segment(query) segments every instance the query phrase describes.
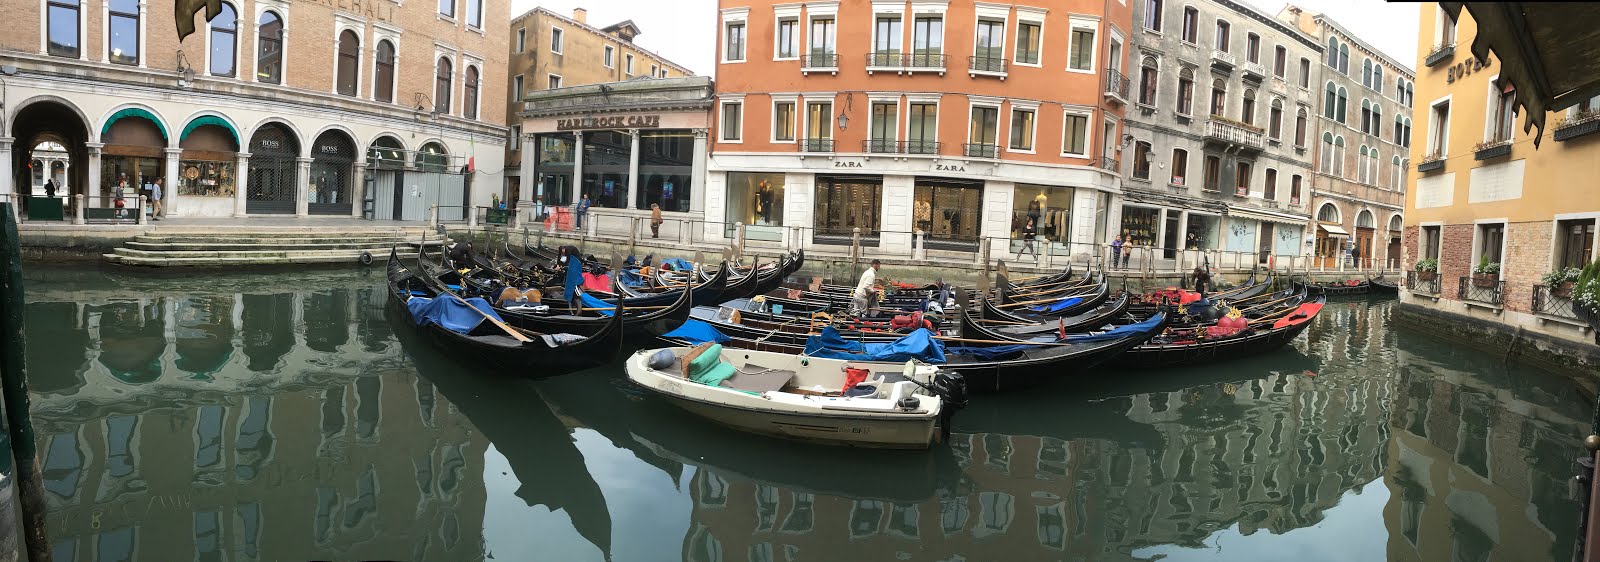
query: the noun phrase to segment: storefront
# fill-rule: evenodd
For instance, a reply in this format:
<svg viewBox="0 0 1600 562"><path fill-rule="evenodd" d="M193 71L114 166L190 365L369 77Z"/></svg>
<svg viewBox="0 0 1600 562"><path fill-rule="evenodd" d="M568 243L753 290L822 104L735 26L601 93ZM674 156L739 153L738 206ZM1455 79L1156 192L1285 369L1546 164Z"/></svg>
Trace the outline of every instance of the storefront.
<svg viewBox="0 0 1600 562"><path fill-rule="evenodd" d="M691 175L693 170L694 138L693 130L672 130L640 131L639 136L638 192L635 209L650 210L652 204L658 204L664 212L689 212L691 205L690 193Z"/></svg>
<svg viewBox="0 0 1600 562"><path fill-rule="evenodd" d="M965 251L975 251L981 219L983 185L982 181L968 181L919 177L914 180L913 219L912 227L926 234L926 248Z"/></svg>
<svg viewBox="0 0 1600 562"><path fill-rule="evenodd" d="M354 166L358 153L355 142L340 130L330 130L320 134L313 144L307 212L312 215L352 215L352 196L356 173Z"/></svg>
<svg viewBox="0 0 1600 562"><path fill-rule="evenodd" d="M1195 251L1200 250L1217 250L1220 241L1221 223L1221 216L1193 211L1189 211L1187 215L1187 223L1183 246L1185 250Z"/></svg>
<svg viewBox="0 0 1600 562"><path fill-rule="evenodd" d="M859 227L863 245L877 246L879 240L881 224L882 176L828 176L818 175L816 179L816 202L814 218L815 228L814 241L824 244L850 244L855 230Z"/></svg>
<svg viewBox="0 0 1600 562"><path fill-rule="evenodd" d="M632 154L632 141L627 131L617 130L596 130L584 132L582 145L582 186L580 195L588 195L591 207L615 208L619 209L628 208L630 158Z"/></svg>
<svg viewBox="0 0 1600 562"><path fill-rule="evenodd" d="M174 213L189 216L229 216L233 213L236 193L238 140L233 131L224 123L209 122L196 125L206 117L187 126L180 140L181 147Z"/></svg>
<svg viewBox="0 0 1600 562"><path fill-rule="evenodd" d="M166 137L167 133L154 117L147 112L137 109L126 109L115 113L104 128L100 176L100 192L106 199L87 202L88 208L109 208L114 206L112 197L123 196L127 218L135 218L131 214L136 205L133 198L144 193L141 188L164 175Z"/></svg>
<svg viewBox="0 0 1600 562"><path fill-rule="evenodd" d="M576 136L571 133L536 134L535 143L537 150L534 175L537 179L534 195L535 205L554 206L569 206L577 201L574 191L574 170L576 151Z"/></svg>
<svg viewBox="0 0 1600 562"><path fill-rule="evenodd" d="M1124 204L1122 211L1119 233L1123 236L1124 244L1130 246L1156 246L1159 233L1162 209L1154 207L1137 206Z"/></svg>
<svg viewBox="0 0 1600 562"><path fill-rule="evenodd" d="M1069 240L1071 221L1071 208L1074 201L1075 189L1068 187L1059 187L1024 184L1016 184L1014 188L1013 209L1010 232L1016 248L1021 248L1022 231L1030 219L1034 223L1037 237L1048 239L1054 244Z"/></svg>
<svg viewBox="0 0 1600 562"><path fill-rule="evenodd" d="M296 136L280 123L267 123L258 127L251 137L249 167L246 194L246 213L251 214L292 214L296 212L296 199L298 171L299 143Z"/></svg>
<svg viewBox="0 0 1600 562"><path fill-rule="evenodd" d="M1318 264L1322 267L1329 268L1338 267L1350 243L1350 233L1336 224L1320 223L1316 232L1315 247L1315 254Z"/></svg>
<svg viewBox="0 0 1600 562"><path fill-rule="evenodd" d="M742 223L746 225L746 238L752 240L781 241L783 237L784 187L785 174L776 173L758 173L728 172L727 176L726 225L724 236L733 237L733 223Z"/></svg>

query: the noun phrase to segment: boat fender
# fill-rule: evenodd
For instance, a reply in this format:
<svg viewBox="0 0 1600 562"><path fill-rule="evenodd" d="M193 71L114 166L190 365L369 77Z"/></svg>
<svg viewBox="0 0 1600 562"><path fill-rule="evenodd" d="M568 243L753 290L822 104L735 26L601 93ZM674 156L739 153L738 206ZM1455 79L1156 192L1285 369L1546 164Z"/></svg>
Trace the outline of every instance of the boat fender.
<svg viewBox="0 0 1600 562"><path fill-rule="evenodd" d="M648 367L655 370L666 370L672 368L676 362L677 358L671 349L660 349L649 357L647 364Z"/></svg>
<svg viewBox="0 0 1600 562"><path fill-rule="evenodd" d="M372 255L368 251L364 251L359 255L359 260L362 265L370 265L373 260Z"/></svg>
<svg viewBox="0 0 1600 562"><path fill-rule="evenodd" d="M898 408L904 411L915 411L920 405L920 400L914 396L907 396L901 398L897 403Z"/></svg>

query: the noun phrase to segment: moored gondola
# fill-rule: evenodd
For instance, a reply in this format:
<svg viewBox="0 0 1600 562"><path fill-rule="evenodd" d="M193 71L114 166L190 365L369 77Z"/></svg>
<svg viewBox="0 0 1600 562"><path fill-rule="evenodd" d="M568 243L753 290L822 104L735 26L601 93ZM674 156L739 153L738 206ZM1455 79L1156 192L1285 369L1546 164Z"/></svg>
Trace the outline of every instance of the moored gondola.
<svg viewBox="0 0 1600 562"><path fill-rule="evenodd" d="M1192 330L1186 335L1178 334L1164 335L1131 349L1109 363L1111 367L1144 368L1181 365L1187 366L1264 353L1283 347L1305 330L1324 305L1327 297L1319 295L1314 300L1301 302L1291 311L1271 320L1269 327L1258 329L1251 328L1237 334L1207 338L1203 329Z"/></svg>
<svg viewBox="0 0 1600 562"><path fill-rule="evenodd" d="M1397 283L1387 278L1385 274L1379 274L1378 276L1369 278L1370 290L1371 294L1388 296L1390 295L1397 296L1399 291L1399 287Z"/></svg>

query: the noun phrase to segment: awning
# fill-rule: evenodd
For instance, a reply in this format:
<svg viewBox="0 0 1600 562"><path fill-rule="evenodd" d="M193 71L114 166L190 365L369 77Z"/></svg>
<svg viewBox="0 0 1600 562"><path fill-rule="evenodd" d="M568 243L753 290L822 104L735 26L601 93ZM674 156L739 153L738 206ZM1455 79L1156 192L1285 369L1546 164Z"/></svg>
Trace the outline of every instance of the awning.
<svg viewBox="0 0 1600 562"><path fill-rule="evenodd" d="M236 130L225 120L219 117L207 115L195 118L186 125L180 135L180 141L186 139L188 135L198 127L206 125L214 125L222 128L228 131L234 139L236 146L240 146L240 139Z"/></svg>
<svg viewBox="0 0 1600 562"><path fill-rule="evenodd" d="M108 134L110 129L115 122L125 117L138 117L146 119L153 123L158 128L164 140L168 138L168 133L163 122L148 111L141 108L132 107L120 110L112 114L104 123L102 129L102 135Z"/></svg>
<svg viewBox="0 0 1600 562"><path fill-rule="evenodd" d="M1600 19L1600 3L1439 2L1450 17L1458 21L1463 7L1472 14L1477 30L1470 49L1472 56L1481 61L1489 61L1491 49L1500 66L1494 71L1514 86L1516 102L1523 107L1526 120L1524 132L1537 128L1533 138L1536 148L1542 139L1547 112L1565 109L1600 93L1600 27L1593 24Z"/></svg>
<svg viewBox="0 0 1600 562"><path fill-rule="evenodd" d="M1304 226L1307 221L1306 217L1284 214L1261 210L1239 208L1230 206L1227 210L1227 216L1236 218L1291 225Z"/></svg>
<svg viewBox="0 0 1600 562"><path fill-rule="evenodd" d="M1337 225L1319 224L1322 229L1332 235L1344 236L1348 237L1349 233Z"/></svg>

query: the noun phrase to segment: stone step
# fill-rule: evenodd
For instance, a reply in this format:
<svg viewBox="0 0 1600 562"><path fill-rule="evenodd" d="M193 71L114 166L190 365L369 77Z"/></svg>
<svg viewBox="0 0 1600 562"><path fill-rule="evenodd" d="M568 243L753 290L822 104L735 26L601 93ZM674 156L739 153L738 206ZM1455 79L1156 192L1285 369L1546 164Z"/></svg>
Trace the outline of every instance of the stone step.
<svg viewBox="0 0 1600 562"><path fill-rule="evenodd" d="M319 257L333 255L357 257L364 251L373 255L386 254L390 251L390 246L375 247L344 249L312 250L292 249L240 250L221 251L213 250L181 251L151 251L121 247L115 248L113 254L127 257L209 258L254 257L279 257L284 258L307 257Z"/></svg>
<svg viewBox="0 0 1600 562"><path fill-rule="evenodd" d="M392 245L397 245L403 248L414 248L418 246L418 240L320 240L316 242L306 242L290 239L279 239L275 240L263 240L247 243L234 242L226 243L205 242L201 243L178 243L133 241L125 244L128 249L156 252L169 251L241 251L264 250L284 251L307 250L370 250L374 248L386 249ZM431 248L441 246L442 242L436 239L428 241L426 245Z"/></svg>
<svg viewBox="0 0 1600 562"><path fill-rule="evenodd" d="M342 243L346 242L379 243L422 240L421 235L412 236L352 234L348 235L302 235L280 234L210 236L182 236L150 235L135 236L134 242L157 244L237 244L260 243Z"/></svg>
<svg viewBox="0 0 1600 562"><path fill-rule="evenodd" d="M359 254L329 254L317 256L298 256L291 258L267 256L239 257L170 257L162 253L151 257L110 254L102 254L103 259L109 263L137 266L158 267L185 267L275 265L298 264L347 263L359 263ZM402 252L398 254L401 259L412 260L416 259L416 252ZM373 254L373 264L387 260L388 254Z"/></svg>

